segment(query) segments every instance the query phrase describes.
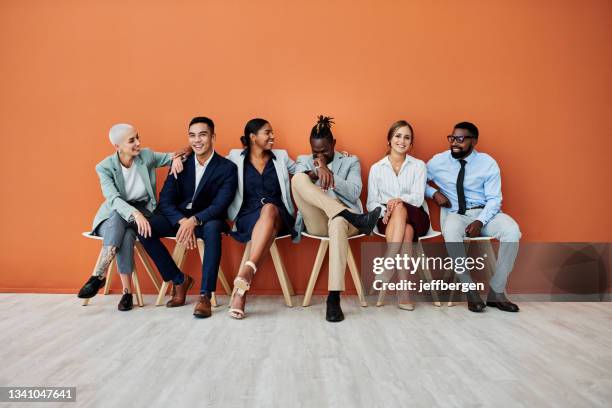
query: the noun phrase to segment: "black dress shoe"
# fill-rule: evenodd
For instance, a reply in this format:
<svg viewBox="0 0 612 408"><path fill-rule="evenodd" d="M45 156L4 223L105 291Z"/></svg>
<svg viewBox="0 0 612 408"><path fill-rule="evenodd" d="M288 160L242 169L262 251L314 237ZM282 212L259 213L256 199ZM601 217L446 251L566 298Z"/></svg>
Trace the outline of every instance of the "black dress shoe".
<svg viewBox="0 0 612 408"><path fill-rule="evenodd" d="M466 293L468 294L467 295L468 309L473 312L480 313L480 312L484 312L486 306L484 302L482 300L480 296L476 291L471 290Z"/></svg>
<svg viewBox="0 0 612 408"><path fill-rule="evenodd" d="M370 235L372 232L380 216L381 208L377 207L375 210L368 213L362 214L357 214L353 213L348 210L345 210L338 214L344 218L356 228L358 229L360 234Z"/></svg>
<svg viewBox="0 0 612 408"><path fill-rule="evenodd" d="M328 299L327 301L326 320L330 322L340 322L344 319L344 315L340 306L340 299Z"/></svg>
<svg viewBox="0 0 612 408"><path fill-rule="evenodd" d="M96 295L100 288L104 286L106 282L106 278L99 279L97 276L91 276L88 280L80 290L77 296L80 298L91 298Z"/></svg>
<svg viewBox="0 0 612 408"><path fill-rule="evenodd" d="M133 307L133 295L130 293L124 293L122 296L120 301L118 305L118 310L123 311L128 311L132 309Z"/></svg>
<svg viewBox="0 0 612 408"><path fill-rule="evenodd" d="M504 293L497 293L492 290L490 290L487 300L486 305L492 307L496 307L502 311L511 312L517 312L520 310L518 306L509 300Z"/></svg>

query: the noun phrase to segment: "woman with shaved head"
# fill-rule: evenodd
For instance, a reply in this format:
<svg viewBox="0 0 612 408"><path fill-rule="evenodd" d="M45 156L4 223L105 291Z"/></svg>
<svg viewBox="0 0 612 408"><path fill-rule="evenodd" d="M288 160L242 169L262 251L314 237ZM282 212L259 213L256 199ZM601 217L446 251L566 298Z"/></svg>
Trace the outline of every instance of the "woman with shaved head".
<svg viewBox="0 0 612 408"><path fill-rule="evenodd" d="M189 151L185 150L175 153L159 153L142 147L137 130L131 124L117 124L111 127L109 134L110 141L116 151L95 166L100 182L105 201L100 207L93 222L92 235L103 237L103 246L100 259L92 275L78 293L78 298L90 298L96 295L98 291L106 282L106 271L116 255L118 268L123 288L123 295L118 306L118 310L125 311L132 309L133 304L132 291L130 283L131 274L134 268L133 250L137 232L145 236L151 234L151 228L147 219L156 207L156 168L171 165L171 174L175 175L182 171L182 158Z"/></svg>

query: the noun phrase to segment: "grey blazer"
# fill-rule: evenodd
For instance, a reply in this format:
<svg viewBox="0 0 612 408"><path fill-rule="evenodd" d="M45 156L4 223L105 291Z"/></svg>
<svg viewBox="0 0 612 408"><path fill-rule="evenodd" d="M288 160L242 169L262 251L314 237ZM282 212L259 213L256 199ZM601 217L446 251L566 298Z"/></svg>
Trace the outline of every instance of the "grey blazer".
<svg viewBox="0 0 612 408"><path fill-rule="evenodd" d="M329 196L338 199L350 209L359 213L363 213L363 207L360 198L362 187L361 172L359 159L355 156L346 156L336 151L335 150L333 159L329 166L334 176L335 189L326 191ZM313 155L300 155L297 160L295 173L311 171L315 171ZM298 211L295 228L298 235L294 241L299 241L304 230L303 218L300 212Z"/></svg>
<svg viewBox="0 0 612 408"><path fill-rule="evenodd" d="M288 211L292 216L295 211L291 198L290 175L295 174L296 164L289 156L287 150L275 149L271 149L274 156L273 162L279 182L282 194L282 200ZM238 188L233 201L228 209L228 216L230 220L234 221L243 203L244 179L244 149L232 149L226 157L238 166Z"/></svg>
<svg viewBox="0 0 612 408"><path fill-rule="evenodd" d="M101 189L105 200L98 210L93 222L92 231L94 231L100 223L109 218L113 210L117 212L122 218L128 221L133 213L136 209L125 200L126 194L121 166L117 153L109 156L96 165L96 171L100 180ZM157 204L156 193L156 168L169 165L172 161L172 154L154 152L147 148L143 148L139 155L135 157L133 165L135 165L144 182L148 197L147 209L152 212L155 208Z"/></svg>

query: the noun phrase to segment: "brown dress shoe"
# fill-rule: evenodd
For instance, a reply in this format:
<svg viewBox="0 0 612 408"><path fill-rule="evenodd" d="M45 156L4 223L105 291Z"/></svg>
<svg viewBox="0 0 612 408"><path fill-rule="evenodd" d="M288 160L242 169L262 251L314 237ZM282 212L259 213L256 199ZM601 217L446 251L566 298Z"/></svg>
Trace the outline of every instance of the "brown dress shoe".
<svg viewBox="0 0 612 408"><path fill-rule="evenodd" d="M211 310L211 303L209 298L204 295L200 295L199 300L194 309L193 316L200 318L205 318L210 317L212 313Z"/></svg>
<svg viewBox="0 0 612 408"><path fill-rule="evenodd" d="M172 297L166 304L167 307L177 307L185 305L187 292L193 285L193 279L189 275L185 274L184 282L179 285L173 285L175 289Z"/></svg>

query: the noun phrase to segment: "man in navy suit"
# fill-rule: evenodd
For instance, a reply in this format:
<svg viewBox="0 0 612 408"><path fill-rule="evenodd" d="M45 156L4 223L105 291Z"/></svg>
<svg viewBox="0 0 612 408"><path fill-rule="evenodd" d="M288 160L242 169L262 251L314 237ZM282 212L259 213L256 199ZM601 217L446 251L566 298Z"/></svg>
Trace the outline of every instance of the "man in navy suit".
<svg viewBox="0 0 612 408"><path fill-rule="evenodd" d="M167 302L166 307L184 306L187 292L193 284L193 279L180 271L166 248L160 241L160 237L176 235L177 244L182 244L191 249L196 247L196 238L202 238L205 244L200 297L194 311L194 316L203 318L211 316L210 294L215 291L217 277L221 256L221 233L228 229L226 222L228 208L234 198L237 187L237 169L235 164L215 153L214 148L215 135L213 121L205 117L197 117L192 119L189 125L189 141L194 154L188 158L184 164L184 171L175 177L169 174L161 191L158 208L150 221L151 231L139 235L139 239L166 282L171 280L174 284L173 298Z"/></svg>

